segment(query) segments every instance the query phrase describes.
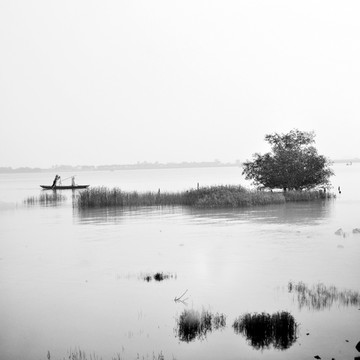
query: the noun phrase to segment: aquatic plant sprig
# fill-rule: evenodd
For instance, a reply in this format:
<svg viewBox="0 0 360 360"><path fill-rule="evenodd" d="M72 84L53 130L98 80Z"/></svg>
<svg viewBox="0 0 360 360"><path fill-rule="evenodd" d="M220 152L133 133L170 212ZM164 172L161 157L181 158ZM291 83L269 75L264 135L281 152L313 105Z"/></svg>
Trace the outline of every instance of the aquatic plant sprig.
<svg viewBox="0 0 360 360"><path fill-rule="evenodd" d="M187 302L188 298L183 299L185 298L183 298L188 291L188 289L186 289L185 292L184 292L179 296L174 298L174 302L180 302L184 304L186 304L186 300Z"/></svg>

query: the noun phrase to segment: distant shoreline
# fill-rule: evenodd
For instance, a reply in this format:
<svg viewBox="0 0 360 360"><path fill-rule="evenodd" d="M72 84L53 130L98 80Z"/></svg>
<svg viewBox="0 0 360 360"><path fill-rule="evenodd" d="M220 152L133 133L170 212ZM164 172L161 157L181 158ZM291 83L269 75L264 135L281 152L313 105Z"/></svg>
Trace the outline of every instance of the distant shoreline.
<svg viewBox="0 0 360 360"><path fill-rule="evenodd" d="M50 172L52 173L71 172L94 171L111 171L132 170L155 169L171 169L194 168L232 167L241 167L243 163L238 160L236 162L228 163L223 163L219 161L207 162L192 162L170 163L149 163L145 162L133 164L115 165L80 165L76 166L64 165L54 166L51 168L40 168L22 167L18 168L6 167L0 167L0 174L25 173L46 173ZM332 160L333 163L343 163L345 164L360 163L360 158L356 158L352 159L342 159Z"/></svg>
<svg viewBox="0 0 360 360"><path fill-rule="evenodd" d="M225 167L241 167L242 163L241 162L227 163L216 162L193 162L171 163L143 163L119 165L105 165L91 166L85 165L73 166L65 165L55 166L51 168L36 168L24 167L18 168L4 167L0 167L0 173L37 173L50 172L54 173L67 172L98 171L113 171L130 170L153 169L170 169L193 168L202 168Z"/></svg>

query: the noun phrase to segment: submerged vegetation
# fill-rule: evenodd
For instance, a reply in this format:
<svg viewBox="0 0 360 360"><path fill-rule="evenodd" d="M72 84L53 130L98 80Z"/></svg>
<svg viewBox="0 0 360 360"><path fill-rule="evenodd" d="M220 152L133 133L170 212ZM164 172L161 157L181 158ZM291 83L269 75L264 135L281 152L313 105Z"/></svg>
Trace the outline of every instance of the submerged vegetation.
<svg viewBox="0 0 360 360"><path fill-rule="evenodd" d="M302 282L295 283L289 282L288 287L289 293L293 293L297 295L297 299L300 309L305 308L317 310L321 310L332 307L335 304L345 306L360 306L360 293L356 291L350 290L339 290L334 286L326 286L321 283L315 285L311 287L308 286Z"/></svg>
<svg viewBox="0 0 360 360"><path fill-rule="evenodd" d="M56 204L64 201L67 199L66 196L56 192L56 191L51 192L53 193L42 193L41 195L37 196L27 197L29 198L24 199L23 203L27 205L34 205L38 204L45 205L56 205Z"/></svg>
<svg viewBox="0 0 360 360"><path fill-rule="evenodd" d="M258 350L268 348L272 345L276 349L284 350L289 348L297 339L297 324L294 318L290 313L284 311L282 312L278 312L271 315L267 313L253 314L248 313L240 317L234 321L233 326L235 332L244 335L249 342L251 346Z"/></svg>
<svg viewBox="0 0 360 360"><path fill-rule="evenodd" d="M190 342L196 339L202 340L206 338L207 334L215 330L220 330L226 326L226 316L223 314L218 314L220 313L213 314L209 311L203 310L200 312L193 309L187 310L186 308L180 315L179 319L177 321L176 333L180 341Z"/></svg>
<svg viewBox="0 0 360 360"><path fill-rule="evenodd" d="M148 206L189 206L201 208L234 208L258 205L282 204L288 201L307 201L328 198L333 195L319 191L296 191L280 192L249 190L241 186L222 186L215 186L203 187L180 192L151 192L139 193L135 191L131 192L125 192L118 188L111 189L104 187L97 187L88 189L79 193L77 200L78 209L109 207L125 207Z"/></svg>

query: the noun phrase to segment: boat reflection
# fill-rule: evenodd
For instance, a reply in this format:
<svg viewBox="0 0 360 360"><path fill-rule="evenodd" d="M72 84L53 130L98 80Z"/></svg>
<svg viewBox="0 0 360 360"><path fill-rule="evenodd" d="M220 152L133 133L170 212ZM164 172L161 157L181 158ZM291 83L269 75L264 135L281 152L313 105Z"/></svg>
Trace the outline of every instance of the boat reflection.
<svg viewBox="0 0 360 360"><path fill-rule="evenodd" d="M258 350L268 349L272 346L274 348L280 350L285 350L291 347L296 342L297 336L297 324L294 318L290 313L284 311L282 312L278 312L271 315L267 313L255 314L247 313L234 321L233 326L235 333L244 335L251 346Z"/></svg>
<svg viewBox="0 0 360 360"><path fill-rule="evenodd" d="M295 295L300 309L305 308L312 310L317 310L330 309L333 305L342 306L360 306L360 293L352 290L339 290L334 286L326 286L321 283L314 285L310 287L302 282L295 283L289 282L288 287L288 292Z"/></svg>

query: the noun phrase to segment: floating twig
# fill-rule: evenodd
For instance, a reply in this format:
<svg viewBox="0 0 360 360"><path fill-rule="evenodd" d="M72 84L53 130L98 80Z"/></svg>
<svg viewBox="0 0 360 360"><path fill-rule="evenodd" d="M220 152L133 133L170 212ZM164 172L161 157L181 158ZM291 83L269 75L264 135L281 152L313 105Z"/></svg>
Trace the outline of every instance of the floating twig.
<svg viewBox="0 0 360 360"><path fill-rule="evenodd" d="M185 303L185 301L189 298L183 299L182 299L185 294L187 293L188 289L181 295L182 296L176 297L174 298L174 302L181 302Z"/></svg>

